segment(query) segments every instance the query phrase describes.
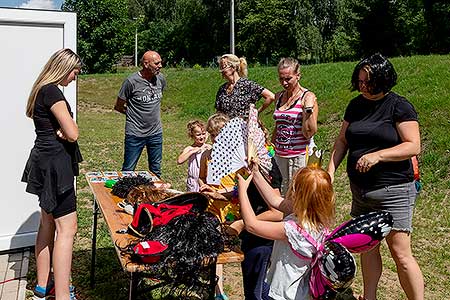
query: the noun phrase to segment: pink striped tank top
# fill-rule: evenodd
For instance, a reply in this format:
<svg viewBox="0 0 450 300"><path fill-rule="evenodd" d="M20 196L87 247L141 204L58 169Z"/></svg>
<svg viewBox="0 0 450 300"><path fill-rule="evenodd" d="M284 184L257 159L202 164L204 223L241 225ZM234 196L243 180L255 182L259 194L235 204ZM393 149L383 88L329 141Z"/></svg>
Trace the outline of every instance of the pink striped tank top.
<svg viewBox="0 0 450 300"><path fill-rule="evenodd" d="M302 129L302 116L303 108L301 103L303 98L308 91L306 89L292 106L285 110L279 110L281 103L280 99L282 98L283 94L278 98L273 116L275 123L276 130L275 137L275 147L276 155L287 158L291 157L295 157L301 154L305 153L306 146L311 148L314 144L313 138L308 139L303 136Z"/></svg>

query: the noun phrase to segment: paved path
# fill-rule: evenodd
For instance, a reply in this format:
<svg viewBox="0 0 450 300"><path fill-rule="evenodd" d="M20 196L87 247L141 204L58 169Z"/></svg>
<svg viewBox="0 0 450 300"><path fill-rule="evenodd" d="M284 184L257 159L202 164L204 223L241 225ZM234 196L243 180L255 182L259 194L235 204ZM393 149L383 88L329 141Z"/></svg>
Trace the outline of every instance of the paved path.
<svg viewBox="0 0 450 300"><path fill-rule="evenodd" d="M4 253L0 254L0 300L24 300L26 293L26 287L27 283L26 278L28 271L28 267L30 255L30 250L27 248L19 252L13 253Z"/></svg>

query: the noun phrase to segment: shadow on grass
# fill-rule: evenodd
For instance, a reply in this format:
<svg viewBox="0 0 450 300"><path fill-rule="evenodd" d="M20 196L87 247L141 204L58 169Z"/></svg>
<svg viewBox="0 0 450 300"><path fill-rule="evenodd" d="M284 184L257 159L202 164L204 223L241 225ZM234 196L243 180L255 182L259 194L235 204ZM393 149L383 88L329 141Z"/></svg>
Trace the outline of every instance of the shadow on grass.
<svg viewBox="0 0 450 300"><path fill-rule="evenodd" d="M76 289L77 298L80 300L124 300L128 299L129 283L129 275L121 268L114 247L97 249L95 275L95 285L91 289L90 282L91 250L85 250L76 251L73 253L72 276L72 282ZM29 262L29 270L27 276L27 290L31 291L34 287L36 283L36 264L33 250ZM175 297L168 295L164 296L160 296L158 291L154 291L139 295L138 299L158 299L165 300L180 299L179 297ZM350 288L339 294L336 300L357 300L353 295L353 290ZM31 300L31 293L28 291L26 299ZM200 299L191 296L190 299Z"/></svg>
<svg viewBox="0 0 450 300"><path fill-rule="evenodd" d="M129 279L127 275L122 269L116 255L114 248L105 248L97 249L95 276L95 284L94 288L90 288L90 277L91 255L91 250L86 250L76 251L73 253L72 274L72 282L76 289L77 298L80 300L89 300L94 299L98 300L115 299L115 300L128 299L128 289ZM36 265L34 251L30 258L29 265L29 269L27 277L27 290L32 290L36 283Z"/></svg>
<svg viewBox="0 0 450 300"><path fill-rule="evenodd" d="M91 288L91 278L90 274L91 266L91 250L85 250L76 251L73 253L72 276L72 283L76 288L77 300L124 300L128 299L129 285L129 274L124 271L121 267L115 250L112 246L111 248L103 248L97 249L95 275L95 286ZM33 287L36 285L36 263L33 249L33 251L30 257L28 274L27 275L27 290L29 290L27 294L26 300L31 300ZM150 299L161 300L171 300L180 299L179 295L176 297L166 294L162 296L159 289L150 292L140 293L136 300ZM148 289L148 285L141 281L139 289ZM198 297L183 297L183 299L202 299Z"/></svg>
<svg viewBox="0 0 450 300"><path fill-rule="evenodd" d="M126 272L124 272L117 257L114 247L108 248L98 248L96 254L95 277L95 284L92 289L90 285L91 279L90 273L91 265L91 250L83 250L74 252L72 271L72 279L74 284L77 288L77 294L81 300L96 299L100 300L107 299L114 299L118 300L123 299L128 299L128 292L129 278Z"/></svg>

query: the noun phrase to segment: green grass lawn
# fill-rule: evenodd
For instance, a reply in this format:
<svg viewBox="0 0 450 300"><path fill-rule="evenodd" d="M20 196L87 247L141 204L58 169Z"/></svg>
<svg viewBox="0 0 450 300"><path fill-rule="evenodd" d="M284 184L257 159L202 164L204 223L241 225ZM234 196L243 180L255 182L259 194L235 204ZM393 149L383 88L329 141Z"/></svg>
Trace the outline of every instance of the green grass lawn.
<svg viewBox="0 0 450 300"><path fill-rule="evenodd" d="M413 251L422 269L426 285L426 299L446 299L450 288L450 218L449 207L450 185L450 91L450 55L419 56L391 59L399 75L398 84L393 90L411 101L419 114L422 143L422 152L419 158L424 188L418 200L414 216ZM112 110L120 85L129 73L80 76L78 83L78 122L80 129L79 143L85 160L81 165L82 175L87 171L102 170L117 170L121 168L123 152L124 116ZM165 69L164 73L168 82L168 88L164 96L162 108L162 117L164 129L163 178L179 189L184 189L187 165L176 165L176 159L182 149L190 143L185 128L187 121L196 118L206 120L214 111L215 92L223 81L216 69ZM79 226L74 255L73 280L79 291L81 299L127 299L127 277L121 269L106 228L100 219L98 240L97 273L97 286L92 290L89 285L90 248L92 216L92 196L83 175L78 178ZM351 98L357 94L349 90L351 75L355 62L306 66L302 68L302 85L316 93L320 107L318 132L315 139L321 149L331 149L340 127L345 107ZM378 299L406 299L402 292L396 276L395 265L384 245L383 249L384 271L380 284ZM344 165L336 173L335 186L337 197L337 213L339 222L349 218L351 197ZM249 69L249 77L275 92L281 90L275 67ZM226 282L226 288L232 299L242 299L240 288ZM266 127L273 128L272 106L261 114ZM360 272L352 286L356 294L360 293L362 282ZM146 169L146 153L136 169ZM34 279L32 263L29 278ZM240 275L230 274L229 279Z"/></svg>

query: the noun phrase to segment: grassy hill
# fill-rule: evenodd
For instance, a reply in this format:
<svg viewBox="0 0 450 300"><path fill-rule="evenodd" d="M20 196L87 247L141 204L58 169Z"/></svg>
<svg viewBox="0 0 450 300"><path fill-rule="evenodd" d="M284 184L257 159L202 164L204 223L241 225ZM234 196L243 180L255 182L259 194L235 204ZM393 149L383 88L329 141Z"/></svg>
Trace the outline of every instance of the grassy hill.
<svg viewBox="0 0 450 300"><path fill-rule="evenodd" d="M450 215L449 211L450 183L450 86L450 55L442 56L418 56L391 59L399 75L398 84L393 90L411 101L419 114L422 145L420 160L424 189L418 200L414 218L413 249L424 274L426 285L426 299L445 299L450 289L450 269L448 265L450 258ZM78 84L79 97L78 120L80 131L80 144L85 160L81 166L82 173L97 170L119 170L122 164L123 148L124 116L112 110L120 86L127 73L80 76ZM223 81L217 69L168 69L163 71L168 81L168 88L163 100L162 115L164 130L163 178L172 183L175 188L183 189L187 165L176 165L176 159L181 150L190 143L185 131L186 122L195 118L205 119L214 112L215 93ZM89 289L90 238L92 206L92 196L83 176L78 178L79 216L79 228L74 259L74 281L81 293L83 299L111 299L111 294L116 299L127 299L127 278L120 269L106 229L102 227L98 236L97 283L95 289ZM319 103L319 128L315 139L321 149L331 149L341 124L345 106L356 94L349 91L351 73L355 62L303 66L301 84L315 92ZM380 284L379 299L405 299L396 276L395 265L383 246L384 272ZM338 221L348 219L351 199L344 164L336 174L335 187L337 194ZM261 67L249 69L249 78L274 91L281 91L275 67ZM225 271L227 289L232 299L242 299L242 288L239 281L232 278L239 278L239 266ZM267 127L273 128L272 106L261 115ZM353 285L355 293L361 293L361 276L359 273ZM146 169L146 153L137 168Z"/></svg>

